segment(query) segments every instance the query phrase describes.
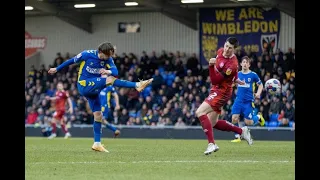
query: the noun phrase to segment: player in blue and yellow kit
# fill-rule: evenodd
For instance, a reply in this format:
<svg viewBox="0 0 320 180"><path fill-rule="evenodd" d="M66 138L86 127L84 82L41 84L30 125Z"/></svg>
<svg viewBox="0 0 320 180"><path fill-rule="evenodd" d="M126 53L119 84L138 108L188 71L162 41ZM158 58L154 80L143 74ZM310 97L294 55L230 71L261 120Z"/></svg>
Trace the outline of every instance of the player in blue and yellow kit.
<svg viewBox="0 0 320 180"><path fill-rule="evenodd" d="M79 93L87 99L90 107L93 113L94 119L93 129L94 131L94 143L91 150L102 152L108 152L101 143L101 133L102 131L101 126L102 120L101 105L100 101L99 96L100 91L109 85L120 87L135 88L139 93L150 84L153 80L153 79L137 82L132 82L118 79L113 76L118 76L118 71L115 65L112 57L114 56L115 52L115 46L108 42L100 44L97 50L85 50L80 53L76 56L66 61L57 67L55 68L50 68L48 72L49 74L53 74L70 65L76 63L80 64L78 75L78 80L77 85ZM107 77L100 77L103 75L107 75Z"/></svg>
<svg viewBox="0 0 320 180"><path fill-rule="evenodd" d="M101 109L103 116L103 121L106 126L107 129L109 129L114 132L114 137L117 137L120 133L120 131L118 129L108 122L109 119L110 121L112 117L111 112L112 101L112 97L113 95L115 102L114 100L115 106L115 110L119 110L120 108L119 102L119 98L117 93L114 87L110 85L111 86L108 86L101 91L99 97L100 97Z"/></svg>
<svg viewBox="0 0 320 180"><path fill-rule="evenodd" d="M244 56L241 60L241 64L242 70L238 72L238 77L241 81L245 81L244 85L237 84L237 95L234 103L232 107L232 123L236 125L237 126L239 126L240 115L241 113L244 117L244 121L247 126L254 125L258 123L262 126L264 126L265 121L261 113L256 114L258 115L253 115L254 103L255 98L260 99L260 96L263 89L263 85L258 75L250 70L250 60L248 56ZM234 142L239 142L241 141L240 136L239 134L235 134L235 139L231 141ZM255 86L258 85L258 89L256 93L255 92Z"/></svg>

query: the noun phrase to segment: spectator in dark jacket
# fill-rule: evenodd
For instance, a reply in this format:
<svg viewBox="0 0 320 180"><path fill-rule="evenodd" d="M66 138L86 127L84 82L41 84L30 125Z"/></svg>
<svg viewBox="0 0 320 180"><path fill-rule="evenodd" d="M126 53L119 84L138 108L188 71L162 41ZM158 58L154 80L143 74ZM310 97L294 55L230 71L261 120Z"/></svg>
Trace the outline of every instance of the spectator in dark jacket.
<svg viewBox="0 0 320 180"><path fill-rule="evenodd" d="M286 108L282 111L284 111L284 117L281 119L279 120L281 121L280 124L282 126L288 126L289 122L291 121L295 121L295 111L291 104L292 103L287 102L286 104Z"/></svg>

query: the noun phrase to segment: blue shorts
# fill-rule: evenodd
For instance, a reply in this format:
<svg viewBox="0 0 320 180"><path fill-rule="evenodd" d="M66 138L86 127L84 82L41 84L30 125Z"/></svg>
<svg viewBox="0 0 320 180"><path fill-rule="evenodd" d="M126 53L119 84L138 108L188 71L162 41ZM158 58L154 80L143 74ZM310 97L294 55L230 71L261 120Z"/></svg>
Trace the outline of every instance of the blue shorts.
<svg viewBox="0 0 320 180"><path fill-rule="evenodd" d="M78 81L78 83L77 84L79 93L87 99L92 112L101 111L101 105L100 101L99 94L102 89L106 87L106 78L96 77L98 78L91 78L83 80Z"/></svg>
<svg viewBox="0 0 320 180"><path fill-rule="evenodd" d="M249 101L250 102L247 102L235 101L232 107L232 112L231 110L232 115L237 114L241 115L242 114L246 120L247 119L252 120L253 116L254 103Z"/></svg>

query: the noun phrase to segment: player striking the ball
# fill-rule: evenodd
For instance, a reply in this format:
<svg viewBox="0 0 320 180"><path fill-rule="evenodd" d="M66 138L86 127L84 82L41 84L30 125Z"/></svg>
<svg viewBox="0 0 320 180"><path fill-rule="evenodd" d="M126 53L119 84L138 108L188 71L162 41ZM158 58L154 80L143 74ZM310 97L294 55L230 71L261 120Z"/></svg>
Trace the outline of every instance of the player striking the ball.
<svg viewBox="0 0 320 180"><path fill-rule="evenodd" d="M65 109L66 101L68 101L69 109L68 111L71 115L73 112L73 106L70 98L68 92L64 90L62 82L59 82L57 85L57 90L55 94L55 97L51 97L47 96L46 97L47 100L51 100L55 101L55 113L53 114L53 118L51 122L52 129L52 133L48 138L48 139L52 139L56 137L56 124L60 122L61 128L65 134L65 139L71 136L71 134L69 133L64 121Z"/></svg>
<svg viewBox="0 0 320 180"><path fill-rule="evenodd" d="M238 74L238 78L241 80L245 82L245 84L244 85L238 84L237 87L237 96L234 103L232 107L232 123L236 125L236 126L240 126L238 125L240 118L240 114L243 114L245 119L244 120L245 124L248 126L254 125L258 123L261 125L259 126L264 126L265 121L261 113L257 115L253 115L254 103L255 98L260 99L260 96L263 89L263 85L258 75L254 72L249 69L250 67L250 60L248 56L244 56L241 61L241 65L242 69ZM239 134L235 134L235 139L230 142L241 142L241 139ZM257 93L255 93L255 85L258 85L258 88Z"/></svg>
<svg viewBox="0 0 320 180"><path fill-rule="evenodd" d="M113 85L119 87L135 88L139 93L150 84L153 80L152 78L148 80L137 82L132 82L118 79L113 76L118 76L118 71L115 65L112 57L114 56L115 52L115 48L110 42L105 42L99 45L98 50L87 50L83 51L76 56L66 61L57 67L55 68L50 68L48 72L49 74L53 74L59 71L63 68L75 63L80 63L80 68L78 74L78 80L77 85L79 93L87 99L94 116L94 122L93 126L94 134L94 143L92 146L92 150L103 152L108 152L101 143L101 133L102 131L101 126L102 120L101 105L100 101L99 96L100 91L109 85ZM100 77L103 75L108 75L108 77Z"/></svg>
<svg viewBox="0 0 320 180"><path fill-rule="evenodd" d="M224 48L218 49L216 58L211 58L209 62L209 74L211 81L212 87L209 95L196 111L196 115L199 119L201 123L203 129L207 137L208 141L208 146L204 154L206 155L210 154L219 150L219 147L215 143L213 135L213 128L223 131L231 131L237 133L248 142L249 145L252 145L253 141L251 137L250 130L246 126L241 128L235 126L227 121L223 120L218 120L218 117L221 112L221 108L225 105L232 95L233 90L232 85L235 82L240 84L244 84L244 82L240 81L237 76L238 74L238 61L234 53L235 48L237 48L239 44L238 40L234 37L230 37L225 41Z"/></svg>

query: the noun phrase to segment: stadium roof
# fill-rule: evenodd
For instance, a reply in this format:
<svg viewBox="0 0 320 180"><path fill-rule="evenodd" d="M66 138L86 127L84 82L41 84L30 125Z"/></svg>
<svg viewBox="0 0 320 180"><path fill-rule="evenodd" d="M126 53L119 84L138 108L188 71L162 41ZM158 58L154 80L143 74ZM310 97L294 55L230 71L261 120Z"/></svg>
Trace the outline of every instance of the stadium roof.
<svg viewBox="0 0 320 180"><path fill-rule="evenodd" d="M116 13L139 12L160 12L180 22L193 29L197 30L197 12L198 8L211 7L229 7L248 6L271 7L275 7L293 17L295 17L295 0L203 0L203 3L182 3L181 0L25 0L27 6L32 6L31 10L25 11L26 17L35 16L55 16L84 30L91 33L92 31L90 20L92 14L97 14ZM95 7L89 8L75 8L75 4L94 4ZM137 2L138 6L126 6L124 2Z"/></svg>

